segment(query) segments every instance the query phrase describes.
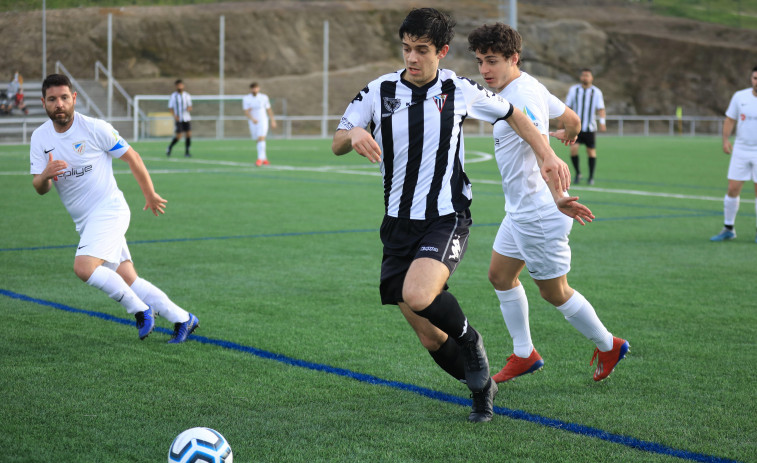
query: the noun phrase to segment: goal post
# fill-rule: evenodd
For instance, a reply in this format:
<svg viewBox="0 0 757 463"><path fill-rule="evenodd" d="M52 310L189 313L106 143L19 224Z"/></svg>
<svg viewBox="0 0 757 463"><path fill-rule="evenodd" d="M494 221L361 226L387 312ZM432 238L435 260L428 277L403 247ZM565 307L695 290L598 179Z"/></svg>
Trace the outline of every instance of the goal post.
<svg viewBox="0 0 757 463"><path fill-rule="evenodd" d="M248 122L242 104L245 95L192 95L192 107L191 118L193 139L241 139L250 137ZM170 137L174 131L174 121L168 107L169 95L135 95L134 100L134 109L132 123L132 141ZM268 138L321 138L324 124L332 134L336 129L341 116L335 115L313 115L291 116L287 115L287 99L270 99L278 128L269 130Z"/></svg>

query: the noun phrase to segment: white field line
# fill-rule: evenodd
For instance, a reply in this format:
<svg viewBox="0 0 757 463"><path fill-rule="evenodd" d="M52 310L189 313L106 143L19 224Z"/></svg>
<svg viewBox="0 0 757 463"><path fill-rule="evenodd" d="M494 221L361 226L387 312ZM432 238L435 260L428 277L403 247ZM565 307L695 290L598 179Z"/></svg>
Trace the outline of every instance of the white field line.
<svg viewBox="0 0 757 463"><path fill-rule="evenodd" d="M204 173L248 172L261 170L251 162L242 162L215 160L177 158L176 162L193 165L223 166L227 168L150 169L150 174L179 174ZM261 169L267 170L302 172L335 173L349 175L381 176L377 165L366 163L366 165L346 167L342 165L328 165L313 167L304 167L272 164ZM714 197L710 196L693 195L637 190L574 186L570 191L590 191L614 194L707 201L723 202L723 196ZM468 157L465 162L469 164L488 161L493 158L493 155L479 151L467 151ZM27 171L0 171L0 176L7 176L30 175ZM499 185L500 181L480 179L471 179L473 184L486 184ZM114 174L131 174L129 170L122 169L118 170L114 169ZM166 161L166 158L145 157L144 160L155 161ZM755 203L755 200L741 199L745 203Z"/></svg>

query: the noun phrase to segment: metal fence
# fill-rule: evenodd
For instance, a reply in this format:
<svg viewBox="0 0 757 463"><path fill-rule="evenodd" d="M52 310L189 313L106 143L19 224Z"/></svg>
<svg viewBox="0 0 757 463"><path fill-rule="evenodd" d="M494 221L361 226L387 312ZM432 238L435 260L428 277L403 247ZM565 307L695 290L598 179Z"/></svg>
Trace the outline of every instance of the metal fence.
<svg viewBox="0 0 757 463"><path fill-rule="evenodd" d="M671 136L722 135L723 118L711 116L691 116L680 118L672 116L607 116L607 132L600 134L623 136ZM229 101L234 102L241 101L240 95L226 97L226 107L220 110L206 110L192 116L192 130L194 139L237 139L249 137L247 119L236 104L230 105ZM138 96L134 99L136 106L131 117L114 117L110 121L118 131L134 141L170 138L173 132L173 119L168 112L144 112L140 106L146 96ZM269 132L268 139L317 138L328 138L335 131L341 116L333 115L327 117L324 132L323 115L303 116L277 116L278 128ZM0 143L11 144L29 144L32 131L49 119L44 116L15 117L0 117ZM491 136L491 124L469 119L465 123L466 135ZM220 102L218 96L208 98L216 105ZM167 96L154 96L155 100L166 101ZM193 96L193 102L202 101L202 97Z"/></svg>

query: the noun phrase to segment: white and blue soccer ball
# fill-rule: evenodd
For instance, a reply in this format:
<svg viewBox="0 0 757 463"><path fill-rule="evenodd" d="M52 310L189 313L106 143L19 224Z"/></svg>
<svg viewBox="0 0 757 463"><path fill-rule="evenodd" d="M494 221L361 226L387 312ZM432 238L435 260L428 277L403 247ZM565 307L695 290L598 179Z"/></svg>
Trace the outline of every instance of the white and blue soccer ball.
<svg viewBox="0 0 757 463"><path fill-rule="evenodd" d="M214 463L233 463L233 454L230 446L226 439L218 432L212 429L204 427L195 427L184 431L177 436L172 443L169 449L168 458L168 463L193 463L197 462Z"/></svg>

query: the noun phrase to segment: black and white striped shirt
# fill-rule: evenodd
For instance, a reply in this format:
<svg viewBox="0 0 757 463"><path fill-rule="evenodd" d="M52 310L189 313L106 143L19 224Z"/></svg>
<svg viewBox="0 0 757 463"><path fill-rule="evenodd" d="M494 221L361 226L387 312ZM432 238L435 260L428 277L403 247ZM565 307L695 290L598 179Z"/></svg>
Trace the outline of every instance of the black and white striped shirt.
<svg viewBox="0 0 757 463"><path fill-rule="evenodd" d="M191 121L191 116L188 108L192 106L192 102L190 94L185 91L180 93L176 91L170 95L168 107L172 109L180 122L187 122Z"/></svg>
<svg viewBox="0 0 757 463"><path fill-rule="evenodd" d="M401 78L402 70L379 77L359 92L347 108L338 128L348 130L354 127L362 127L370 130L382 150L381 168L384 184L385 213L393 217L415 219L433 218L465 210L470 204L472 197L470 183L464 171L464 146L462 124L468 116L491 123L512 115L513 106L503 98L488 91L480 85L449 70L439 69L436 79L420 88Z"/></svg>
<svg viewBox="0 0 757 463"><path fill-rule="evenodd" d="M575 111L580 118L582 124L581 131L586 132L597 132L596 114L598 110L605 108L602 91L593 85L588 88L584 88L581 84L576 84L570 88L566 98L566 105Z"/></svg>

